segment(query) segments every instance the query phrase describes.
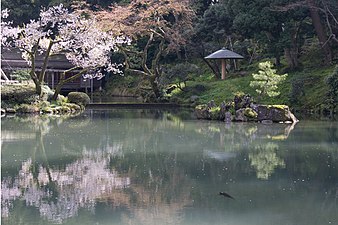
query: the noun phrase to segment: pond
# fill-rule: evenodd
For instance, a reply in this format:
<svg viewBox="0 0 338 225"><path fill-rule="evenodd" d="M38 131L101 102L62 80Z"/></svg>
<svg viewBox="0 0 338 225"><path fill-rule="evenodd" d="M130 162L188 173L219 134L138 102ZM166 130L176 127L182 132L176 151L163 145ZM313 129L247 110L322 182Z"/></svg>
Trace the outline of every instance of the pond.
<svg viewBox="0 0 338 225"><path fill-rule="evenodd" d="M302 121L294 126L283 124L266 125L254 123L227 123L208 121L199 121L191 118L190 112L171 110L138 110L117 109L113 110L89 110L79 116L70 118L52 118L35 116L23 117L6 117L1 119L1 224L68 224L77 225L146 224L182 224L197 225L201 224L258 225L309 225L338 224L338 123L330 121ZM222 196L218 192L224 192L233 198Z"/></svg>

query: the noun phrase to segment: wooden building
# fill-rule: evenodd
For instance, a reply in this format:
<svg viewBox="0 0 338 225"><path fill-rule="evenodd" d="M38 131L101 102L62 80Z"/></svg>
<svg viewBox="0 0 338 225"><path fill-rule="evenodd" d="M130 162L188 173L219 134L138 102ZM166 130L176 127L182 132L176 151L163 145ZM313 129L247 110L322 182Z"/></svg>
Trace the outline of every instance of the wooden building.
<svg viewBox="0 0 338 225"><path fill-rule="evenodd" d="M64 55L58 55L50 58L48 64L45 77L45 83L52 89L54 89L58 83L61 75L64 71L69 69L74 66L68 61ZM24 59L22 58L21 53L18 49L13 49L9 50L5 49L2 49L1 54L1 68L8 78L11 79L10 74L15 71L18 70L30 69L30 67ZM93 91L102 87L102 80L92 79L86 79L86 80L82 77L66 84L62 88L61 92L78 91L93 92ZM36 71L40 72L43 64L43 57L38 57L36 61ZM80 71L73 71L73 73L66 74L66 78L67 77Z"/></svg>

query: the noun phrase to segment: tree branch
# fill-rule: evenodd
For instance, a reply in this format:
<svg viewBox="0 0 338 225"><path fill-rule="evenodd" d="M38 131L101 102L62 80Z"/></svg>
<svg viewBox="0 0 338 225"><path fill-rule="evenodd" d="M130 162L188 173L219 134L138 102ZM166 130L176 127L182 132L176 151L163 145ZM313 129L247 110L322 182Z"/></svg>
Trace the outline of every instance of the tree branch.
<svg viewBox="0 0 338 225"><path fill-rule="evenodd" d="M164 39L162 39L159 45L159 47L155 56L155 57L152 62L152 69L156 72L154 73L159 73L157 66L159 63L160 58L162 54L164 46L164 41L165 43Z"/></svg>
<svg viewBox="0 0 338 225"><path fill-rule="evenodd" d="M146 73L151 74L151 72L148 67L147 64L148 50L150 46L151 42L152 43L154 35L155 34L151 33L146 45L144 48L142 58L142 65L141 65L143 69Z"/></svg>

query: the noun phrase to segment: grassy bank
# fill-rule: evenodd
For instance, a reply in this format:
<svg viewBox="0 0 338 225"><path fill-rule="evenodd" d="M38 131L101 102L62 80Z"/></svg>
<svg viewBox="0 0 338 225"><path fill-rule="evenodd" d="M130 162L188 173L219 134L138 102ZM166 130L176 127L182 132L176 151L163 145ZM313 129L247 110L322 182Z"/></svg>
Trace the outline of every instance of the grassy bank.
<svg viewBox="0 0 338 225"><path fill-rule="evenodd" d="M273 98L264 97L259 101L266 104L283 104L290 105L292 108L308 110L317 108L326 103L326 94L328 91L328 86L325 82L326 77L332 74L334 66L329 67L306 69L302 71L288 73L288 76L285 82L280 85L279 90L281 94L277 97ZM171 97L175 100L187 103L189 103L191 96L198 96L197 103L205 103L213 99L218 104L225 100L226 101L232 100L236 92L243 92L252 96L257 100L259 97L254 88L250 87L250 82L252 79L251 72L247 72L246 75L232 74L227 80L206 80L200 79L197 81L188 81L184 91L178 90L174 91Z"/></svg>

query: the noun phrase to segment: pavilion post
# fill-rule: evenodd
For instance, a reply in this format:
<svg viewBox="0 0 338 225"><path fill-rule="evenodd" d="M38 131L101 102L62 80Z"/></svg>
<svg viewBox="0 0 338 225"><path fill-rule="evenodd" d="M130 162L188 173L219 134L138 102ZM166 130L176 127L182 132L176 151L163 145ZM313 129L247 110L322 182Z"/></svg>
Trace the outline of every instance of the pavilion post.
<svg viewBox="0 0 338 225"><path fill-rule="evenodd" d="M224 80L226 76L226 60L225 59L221 59L221 63L222 69L221 79Z"/></svg>

